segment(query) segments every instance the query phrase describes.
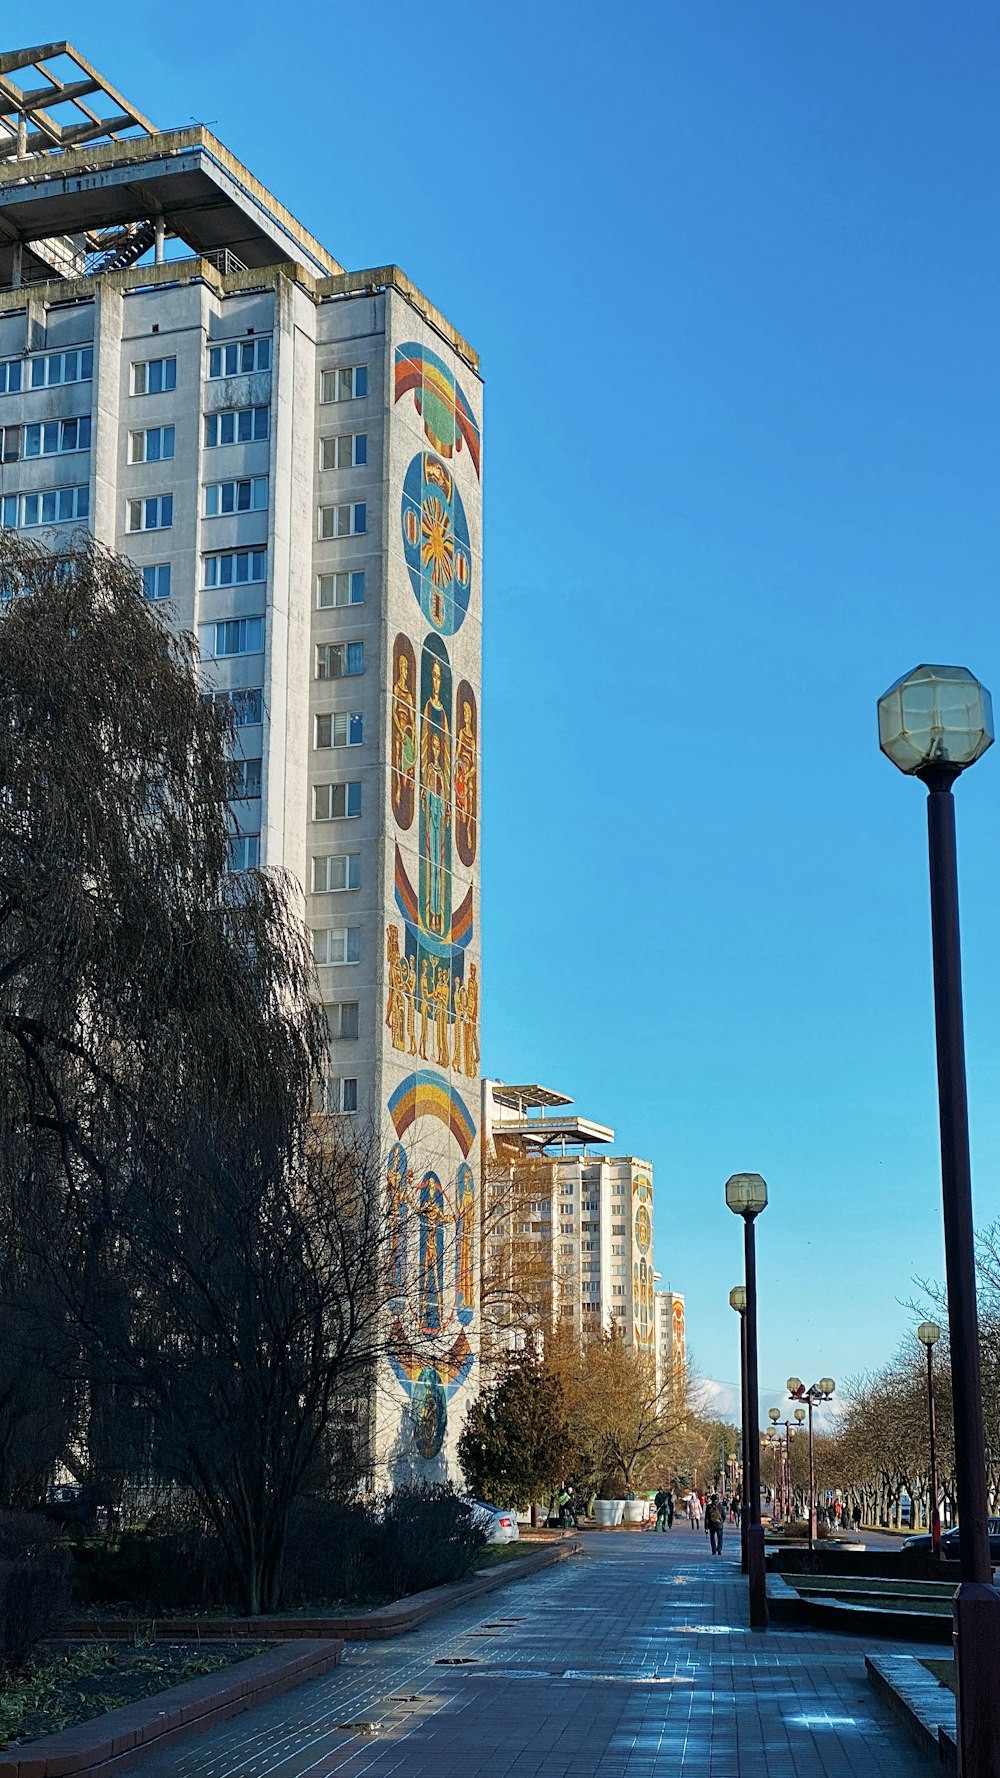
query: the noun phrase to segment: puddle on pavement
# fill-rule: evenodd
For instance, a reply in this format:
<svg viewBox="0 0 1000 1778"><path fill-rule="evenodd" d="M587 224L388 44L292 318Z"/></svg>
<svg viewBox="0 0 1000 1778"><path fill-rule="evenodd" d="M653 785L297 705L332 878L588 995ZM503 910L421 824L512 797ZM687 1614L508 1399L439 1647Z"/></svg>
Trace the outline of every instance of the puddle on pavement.
<svg viewBox="0 0 1000 1778"><path fill-rule="evenodd" d="M851 1716L837 1716L824 1712L804 1712L784 1717L785 1722L792 1726L802 1727L813 1731L819 1729L870 1729L873 1725L870 1719L858 1718Z"/></svg>

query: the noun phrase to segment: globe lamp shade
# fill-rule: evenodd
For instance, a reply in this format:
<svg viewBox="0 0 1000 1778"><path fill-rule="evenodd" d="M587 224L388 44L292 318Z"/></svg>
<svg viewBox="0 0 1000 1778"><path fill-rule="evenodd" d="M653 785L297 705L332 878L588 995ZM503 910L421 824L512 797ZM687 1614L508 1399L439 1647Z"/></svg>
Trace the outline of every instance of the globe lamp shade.
<svg viewBox="0 0 1000 1778"><path fill-rule="evenodd" d="M787 1388L790 1396L796 1396L800 1394L803 1388L803 1383L798 1377L792 1376L787 1379Z"/></svg>
<svg viewBox="0 0 1000 1778"><path fill-rule="evenodd" d="M995 740L990 692L966 668L922 664L896 682L878 701L879 747L901 771L912 776L933 765L949 766L957 772L974 763Z"/></svg>
<svg viewBox="0 0 1000 1778"><path fill-rule="evenodd" d="M931 1321L925 1321L919 1325L917 1332L918 1338L926 1347L931 1347L937 1343L941 1336L941 1328Z"/></svg>
<svg viewBox="0 0 1000 1778"><path fill-rule="evenodd" d="M729 1294L729 1300L731 1308L735 1311L742 1314L746 1308L746 1291L744 1286L737 1286L732 1289Z"/></svg>
<svg viewBox="0 0 1000 1778"><path fill-rule="evenodd" d="M794 1417L796 1421L800 1425L806 1420L806 1410L803 1408L796 1408L794 1411Z"/></svg>
<svg viewBox="0 0 1000 1778"><path fill-rule="evenodd" d="M828 1397L835 1393L835 1383L833 1379L828 1377L820 1378L818 1387L821 1394Z"/></svg>
<svg viewBox="0 0 1000 1778"><path fill-rule="evenodd" d="M726 1182L725 1193L727 1206L736 1214L747 1216L757 1216L767 1207L767 1186L762 1176L754 1173L732 1175Z"/></svg>

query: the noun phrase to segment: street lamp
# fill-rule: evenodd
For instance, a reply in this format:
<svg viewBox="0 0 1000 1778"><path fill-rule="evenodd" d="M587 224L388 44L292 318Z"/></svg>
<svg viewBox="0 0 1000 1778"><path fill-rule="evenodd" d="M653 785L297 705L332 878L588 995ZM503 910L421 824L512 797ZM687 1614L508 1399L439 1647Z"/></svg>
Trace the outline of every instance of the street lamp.
<svg viewBox="0 0 1000 1778"><path fill-rule="evenodd" d="M815 1402L824 1402L830 1399L836 1390L833 1378L825 1377L807 1389L799 1378L791 1377L786 1381L790 1398L806 1402L808 1411L809 1512L809 1551L814 1550L816 1537L816 1512L813 1425L813 1407ZM801 1407L795 1410L795 1418L800 1422L806 1418L806 1412Z"/></svg>
<svg viewBox="0 0 1000 1778"><path fill-rule="evenodd" d="M895 683L878 702L879 747L903 773L920 778L927 788L931 918L943 1210L953 1404L956 1492L958 1509L961 1581L954 1598L954 1637L956 1657L958 1767L964 1778L1000 1778L1000 1748L992 1651L1000 1644L1000 1597L993 1588L989 1547L962 995L954 781L991 746L994 736L991 695L966 668L921 665Z"/></svg>
<svg viewBox="0 0 1000 1778"><path fill-rule="evenodd" d="M730 1307L740 1315L740 1372L741 1394L741 1509L740 1513L741 1569L743 1573L748 1573L747 1531L748 1527L747 1498L748 1461L747 1454L748 1421L746 1379L746 1308L747 1294L743 1285L733 1287L729 1294Z"/></svg>
<svg viewBox="0 0 1000 1778"><path fill-rule="evenodd" d="M767 1204L767 1186L762 1176L754 1172L730 1176L725 1185L726 1204L735 1213L743 1218L746 1304L742 1322L745 1338L745 1409L747 1469L745 1473L744 1510L748 1515L746 1551L751 1628L764 1629L768 1623L763 1529L760 1519L760 1458L758 1388L756 1262L754 1223Z"/></svg>
<svg viewBox="0 0 1000 1778"><path fill-rule="evenodd" d="M782 1452L780 1460L781 1464L780 1475L780 1504L776 1495L776 1506L778 1510L778 1515L783 1520L785 1516L784 1503L784 1456ZM778 1448L780 1453L781 1447L780 1435L777 1430L778 1423L780 1419L780 1410L773 1406L768 1412L768 1417L771 1423L773 1433L778 1439Z"/></svg>
<svg viewBox="0 0 1000 1778"><path fill-rule="evenodd" d="M930 1525L934 1555L940 1557L941 1533L939 1502L936 1439L936 1420L934 1386L933 1350L941 1335L941 1328L933 1321L924 1321L917 1329L917 1337L926 1349L927 1373L930 1462L931 1519Z"/></svg>

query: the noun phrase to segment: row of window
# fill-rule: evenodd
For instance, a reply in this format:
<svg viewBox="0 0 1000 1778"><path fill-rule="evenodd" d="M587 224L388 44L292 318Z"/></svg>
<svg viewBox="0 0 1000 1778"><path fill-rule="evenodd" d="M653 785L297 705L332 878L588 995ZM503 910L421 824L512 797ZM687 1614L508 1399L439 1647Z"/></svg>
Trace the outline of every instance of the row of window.
<svg viewBox="0 0 1000 1778"><path fill-rule="evenodd" d="M8 462L67 453L88 449L91 442L91 419L89 415L76 418L35 424L7 426L0 429L0 461Z"/></svg>
<svg viewBox="0 0 1000 1778"><path fill-rule="evenodd" d="M0 362L0 394L93 380L93 346L88 346L24 359L17 358ZM268 336L258 336L208 347L208 380L270 370L272 362L272 342ZM177 388L177 359L174 355L131 362L129 391L137 396L171 392ZM320 399L323 404L364 398L368 395L368 372L366 364L321 371Z"/></svg>
<svg viewBox="0 0 1000 1778"><path fill-rule="evenodd" d="M89 484L76 487L65 487L38 492L7 495L3 497L0 521L4 527L20 529L89 518Z"/></svg>
<svg viewBox="0 0 1000 1778"><path fill-rule="evenodd" d="M219 587L264 583L267 577L267 550L237 550L202 556L202 586L207 589ZM362 604L365 597L365 570L319 575L317 585L317 608L324 609ZM142 569L147 599L165 599L171 595L171 571L169 563L160 563ZM322 671L317 657L316 677L321 678L343 677L363 670L363 664L351 666L350 660L341 672L334 666ZM361 648L360 643L347 646ZM141 528L164 528L150 526Z"/></svg>
<svg viewBox="0 0 1000 1778"><path fill-rule="evenodd" d="M204 486L203 516L209 518L267 510L269 477L234 479ZM318 518L319 536L323 541L367 534L367 509L365 503L345 503L320 507ZM126 531L131 532L171 528L173 520L173 493L126 500ZM172 434L173 428L159 429ZM358 602L345 599L336 602Z"/></svg>

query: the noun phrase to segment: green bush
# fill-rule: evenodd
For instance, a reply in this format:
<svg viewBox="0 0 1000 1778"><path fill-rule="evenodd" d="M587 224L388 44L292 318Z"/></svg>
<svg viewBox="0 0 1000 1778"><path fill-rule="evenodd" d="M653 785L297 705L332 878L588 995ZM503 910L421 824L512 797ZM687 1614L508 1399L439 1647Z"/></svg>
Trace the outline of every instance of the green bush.
<svg viewBox="0 0 1000 1778"><path fill-rule="evenodd" d="M197 1527L169 1532L129 1530L110 1540L84 1540L71 1544L73 1597L83 1605L127 1606L139 1612L154 1614L161 1611L225 1609L235 1605L234 1586L218 1539Z"/></svg>
<svg viewBox="0 0 1000 1778"><path fill-rule="evenodd" d="M55 1545L56 1529L35 1514L0 1513L0 1672L21 1664L34 1646L46 1635L58 1628L69 1606L68 1563L66 1553Z"/></svg>
<svg viewBox="0 0 1000 1778"><path fill-rule="evenodd" d="M448 1487L396 1491L364 1503L299 1502L293 1512L283 1571L282 1597L287 1606L304 1606L339 1600L375 1600L398 1597L461 1578L469 1572L475 1554L484 1542L484 1531L473 1522L472 1508Z"/></svg>

